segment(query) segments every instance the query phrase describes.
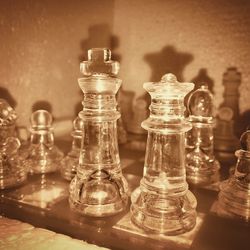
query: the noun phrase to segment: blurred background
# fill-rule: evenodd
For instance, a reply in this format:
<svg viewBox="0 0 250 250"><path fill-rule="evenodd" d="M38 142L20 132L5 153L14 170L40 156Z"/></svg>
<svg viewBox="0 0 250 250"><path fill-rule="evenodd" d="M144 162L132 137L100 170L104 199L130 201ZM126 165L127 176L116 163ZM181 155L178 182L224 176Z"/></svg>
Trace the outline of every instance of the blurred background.
<svg viewBox="0 0 250 250"><path fill-rule="evenodd" d="M119 0L59 0L7 0L0 3L0 98L5 98L16 110L19 116L18 122L19 126L28 126L31 112L37 109L42 108L51 111L56 120L72 120L81 109L82 94L76 80L80 77L79 68L79 63L87 57L87 49L94 47L109 47L113 53L113 58L121 63L121 68L119 76L123 81L123 86L120 92L120 104L125 127L130 127L129 122L134 116L135 110L141 109L141 117L144 118L147 99L141 84L148 81L159 81L162 75L168 72L174 73L180 81L192 81L198 84L205 81L215 96L215 105L218 109L225 101L225 86L222 79L230 73L237 83L229 95L235 94L233 104L238 113L237 119L244 117L245 123L249 122L250 97L250 0L219 0L215 1L203 0L198 1L194 0L129 0L125 1ZM140 118L132 122L140 124Z"/></svg>

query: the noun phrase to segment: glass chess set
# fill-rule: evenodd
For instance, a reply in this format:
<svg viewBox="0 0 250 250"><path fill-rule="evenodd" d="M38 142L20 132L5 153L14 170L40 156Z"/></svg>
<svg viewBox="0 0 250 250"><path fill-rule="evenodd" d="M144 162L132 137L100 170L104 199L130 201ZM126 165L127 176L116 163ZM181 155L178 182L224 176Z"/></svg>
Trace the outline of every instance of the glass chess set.
<svg viewBox="0 0 250 250"><path fill-rule="evenodd" d="M4 99L0 99L0 178L1 202L14 201L20 206L24 204L40 209L40 213L53 210L54 204L61 204L62 208L54 211L53 216L59 219L67 218L67 222L92 224L91 220L95 222L106 218L105 226L111 216L118 216L113 224L112 229L163 241L176 240L189 245L202 222L203 214L197 212L197 199L188 187L212 187L219 191L215 211L220 215L236 217L249 223L250 218L250 129L243 133L240 140L241 148L235 152L238 160L231 176L226 180L220 181L220 162L215 158L213 133L215 124L213 96L205 84L194 90L194 83L181 82L171 73L164 74L159 82L146 82L143 86L151 97L150 116L142 122L142 128L147 131L147 139L142 178L123 174L123 162L119 154L117 126L121 115L117 108L116 96L122 81L117 77L119 70L119 63L111 59L111 52L107 49L94 48L88 51L88 60L80 63L81 78L77 80L84 95L82 110L73 122L71 149L66 155L55 145L52 114L45 110L36 110L30 117L29 139L25 142L21 141L15 133L17 115L15 111ZM187 103L184 106L184 99L188 94Z"/></svg>

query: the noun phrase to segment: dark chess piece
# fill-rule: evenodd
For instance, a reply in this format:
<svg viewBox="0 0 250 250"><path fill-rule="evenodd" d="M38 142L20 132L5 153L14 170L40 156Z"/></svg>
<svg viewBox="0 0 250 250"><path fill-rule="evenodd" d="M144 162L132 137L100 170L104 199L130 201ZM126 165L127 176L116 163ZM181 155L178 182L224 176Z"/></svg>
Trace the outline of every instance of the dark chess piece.
<svg viewBox="0 0 250 250"><path fill-rule="evenodd" d="M222 161L226 161L230 162L231 160L235 158L234 155L235 150L237 149L239 145L239 141L237 137L235 136L234 131L234 121L232 120L233 116L233 112L231 108L227 107L221 107L218 112L216 127L214 133L215 149L220 160Z"/></svg>
<svg viewBox="0 0 250 250"><path fill-rule="evenodd" d="M223 84L225 88L223 96L224 96L224 100L219 109L217 117L216 126L214 132L215 149L219 160L223 162L230 162L235 159L234 152L238 148L239 142L236 136L236 124L239 117L239 93L238 89L241 82L241 75L236 68L229 68L223 77Z"/></svg>
<svg viewBox="0 0 250 250"><path fill-rule="evenodd" d="M219 201L219 207L218 211L224 213L232 215L243 219L249 222L250 218L250 130L243 133L240 140L241 148L235 152L238 159L235 170L234 174L227 180L222 183L220 187L220 192L218 197Z"/></svg>
<svg viewBox="0 0 250 250"><path fill-rule="evenodd" d="M238 69L231 67L233 68L228 68L228 70L224 73L223 78L224 92L223 94L224 100L220 107L227 107L231 108L233 112L233 116L232 119L236 122L239 117L239 86L241 83L241 74L236 70Z"/></svg>

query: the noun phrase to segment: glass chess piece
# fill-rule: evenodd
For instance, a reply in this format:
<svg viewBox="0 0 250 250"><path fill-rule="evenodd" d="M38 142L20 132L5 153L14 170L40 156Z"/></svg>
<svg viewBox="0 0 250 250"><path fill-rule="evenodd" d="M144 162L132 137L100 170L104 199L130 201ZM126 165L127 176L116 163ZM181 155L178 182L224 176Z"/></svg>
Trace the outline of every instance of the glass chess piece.
<svg viewBox="0 0 250 250"><path fill-rule="evenodd" d="M192 129L186 133L186 150L187 154L186 159L186 173L188 182L197 185L205 185L213 183L219 180L219 170L220 166L219 162L215 159L214 152L213 129L214 125L213 108L213 97L211 93L206 85L203 85L199 88L190 94L187 104L189 114L189 118L188 118L192 125Z"/></svg>
<svg viewBox="0 0 250 250"><path fill-rule="evenodd" d="M146 231L156 233L170 235L176 235L190 230L196 225L196 208L197 202L195 197L188 189L185 173L185 132L191 129L191 125L184 117L184 96L193 89L194 83L180 83L173 74L167 74L162 77L161 81L156 83L150 82L142 85L151 96L150 114L149 118L142 123L142 127L148 131L147 143L145 161L143 178L141 180L140 185L132 194L131 199L132 203L131 208L131 221L135 224Z"/></svg>
<svg viewBox="0 0 250 250"><path fill-rule="evenodd" d="M238 159L236 165L235 171L233 175L227 180L221 183L220 187L220 191L218 196L219 206L219 210L226 213L226 214L230 214L237 217L250 222L250 130L245 131L240 138L241 149L237 150L235 154Z"/></svg>
<svg viewBox="0 0 250 250"><path fill-rule="evenodd" d="M15 136L15 122L17 118L16 112L12 108L4 99L0 99L0 189L10 188L18 185L22 183L26 180L27 176L27 172L22 163L23 163L19 154L18 150L20 146L20 142Z"/></svg>
<svg viewBox="0 0 250 250"><path fill-rule="evenodd" d="M88 50L88 61L82 61L80 68L84 76L78 80L80 87L84 94L83 109L79 115L83 122L81 149L77 172L70 185L70 194L69 201L71 209L82 214L97 217L101 217L115 214L125 209L128 201L128 188L126 179L123 177L119 157L117 135L117 121L121 114L117 110L116 94L121 84L121 80L116 77L119 69L119 63L111 60L111 52L107 49L96 48Z"/></svg>
<svg viewBox="0 0 250 250"><path fill-rule="evenodd" d="M33 112L30 119L31 124L30 133L31 133L30 138L30 145L28 150L29 152L26 161L27 168L29 169L29 172L37 174L38 173L47 173L56 171L60 168L60 163L63 157L63 153L54 145L54 136L52 124L52 115L48 111L44 110L38 110Z"/></svg>
<svg viewBox="0 0 250 250"><path fill-rule="evenodd" d="M81 147L82 135L83 122L80 117L77 117L73 122L73 130L71 134L73 138L71 151L66 155L62 161L61 166L61 174L63 178L70 181L75 176L78 164L79 164L79 160Z"/></svg>

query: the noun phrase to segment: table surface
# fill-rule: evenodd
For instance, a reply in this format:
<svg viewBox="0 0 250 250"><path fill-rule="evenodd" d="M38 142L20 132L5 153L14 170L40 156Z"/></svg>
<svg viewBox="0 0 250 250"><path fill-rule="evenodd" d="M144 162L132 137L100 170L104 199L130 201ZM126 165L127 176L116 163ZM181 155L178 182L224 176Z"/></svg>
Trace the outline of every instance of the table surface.
<svg viewBox="0 0 250 250"><path fill-rule="evenodd" d="M130 221L129 203L124 212L117 215L106 218L99 218L85 217L75 213L70 210L68 202L68 188L69 182L63 180L59 173L29 176L27 182L21 186L16 188L5 190L0 192L0 215L15 219L32 224L34 226L44 228L98 245L113 249L194 249L201 250L246 249L250 250L250 225L243 221L228 215L219 213L217 207L218 184L200 188L190 186L190 189L196 197L198 202L197 211L197 222L195 228L190 232L176 236L170 236L147 234L132 224ZM142 176L143 167L145 152L133 150L127 145L120 147L121 164L123 169L124 176L128 180L130 191L132 191L137 187ZM221 179L225 179L228 174L230 164L223 164L221 168ZM69 149L70 145L70 141L60 141L58 145L64 145L65 151Z"/></svg>

